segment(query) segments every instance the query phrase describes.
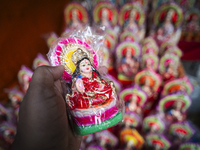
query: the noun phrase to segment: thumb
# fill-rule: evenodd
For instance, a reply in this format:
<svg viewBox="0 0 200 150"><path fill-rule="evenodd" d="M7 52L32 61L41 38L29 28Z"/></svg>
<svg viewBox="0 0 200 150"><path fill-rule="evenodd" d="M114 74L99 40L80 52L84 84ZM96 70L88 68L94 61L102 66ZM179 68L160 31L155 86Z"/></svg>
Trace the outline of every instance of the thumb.
<svg viewBox="0 0 200 150"><path fill-rule="evenodd" d="M59 79L59 77L60 79L64 71L64 66L60 65L58 66L52 67L48 66L47 65L45 69L47 69L47 70L52 76L54 80L55 81Z"/></svg>
<svg viewBox="0 0 200 150"><path fill-rule="evenodd" d="M56 80L60 79L64 71L64 66L60 65L61 66L54 66L56 67L48 66L41 66L36 69L31 80L31 84L44 84L45 82L45 85L52 85Z"/></svg>

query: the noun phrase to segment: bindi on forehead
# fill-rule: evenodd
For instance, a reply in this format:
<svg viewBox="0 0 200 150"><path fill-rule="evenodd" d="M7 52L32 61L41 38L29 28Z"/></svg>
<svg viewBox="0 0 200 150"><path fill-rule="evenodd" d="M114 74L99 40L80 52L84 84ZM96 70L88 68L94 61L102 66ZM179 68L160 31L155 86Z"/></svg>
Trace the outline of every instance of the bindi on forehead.
<svg viewBox="0 0 200 150"><path fill-rule="evenodd" d="M90 62L86 59L84 59L80 64L80 65L84 65Z"/></svg>
<svg viewBox="0 0 200 150"><path fill-rule="evenodd" d="M84 63L88 63L88 60L86 59L85 58Z"/></svg>

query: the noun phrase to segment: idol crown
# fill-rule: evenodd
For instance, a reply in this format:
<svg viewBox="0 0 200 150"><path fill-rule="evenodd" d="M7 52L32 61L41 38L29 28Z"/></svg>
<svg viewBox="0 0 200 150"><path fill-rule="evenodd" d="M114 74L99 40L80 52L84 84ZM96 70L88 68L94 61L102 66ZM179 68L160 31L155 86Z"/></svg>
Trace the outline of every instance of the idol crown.
<svg viewBox="0 0 200 150"><path fill-rule="evenodd" d="M91 53L83 48L78 48L72 55L72 60L75 65L77 65L77 62L85 57L89 58L89 59L92 65L93 63L93 58L92 60L93 56L92 58Z"/></svg>

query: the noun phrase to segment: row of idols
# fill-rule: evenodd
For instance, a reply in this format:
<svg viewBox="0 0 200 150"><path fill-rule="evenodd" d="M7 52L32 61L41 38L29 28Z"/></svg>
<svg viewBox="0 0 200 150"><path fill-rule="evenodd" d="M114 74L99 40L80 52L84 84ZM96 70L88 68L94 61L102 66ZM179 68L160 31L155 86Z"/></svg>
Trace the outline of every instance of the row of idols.
<svg viewBox="0 0 200 150"><path fill-rule="evenodd" d="M123 5L120 5L120 9L116 9L118 8L112 2L106 1L101 1L97 3L96 2L92 10L87 10L83 5L73 2L68 5L64 10L64 16L67 27L63 34L68 31L72 29L79 29L84 27L87 25L100 26L104 26L107 28L113 29L117 35L121 34L125 32L130 32L137 37L135 40L140 41L144 38L146 31L146 27L148 27L150 31L149 35L150 35L157 39L159 43L169 40L169 39L174 42L177 43L180 37L189 39L199 38L197 31L199 31L200 19L200 13L198 9L192 8L189 4L187 11L182 11L185 10L181 8L182 2L164 2L164 1L157 6L151 6L155 9L148 15L149 11L145 10L145 6L147 5L147 1L136 1L127 3L123 3ZM183 27L183 33L181 37L181 27ZM91 13L92 15L88 14Z"/></svg>

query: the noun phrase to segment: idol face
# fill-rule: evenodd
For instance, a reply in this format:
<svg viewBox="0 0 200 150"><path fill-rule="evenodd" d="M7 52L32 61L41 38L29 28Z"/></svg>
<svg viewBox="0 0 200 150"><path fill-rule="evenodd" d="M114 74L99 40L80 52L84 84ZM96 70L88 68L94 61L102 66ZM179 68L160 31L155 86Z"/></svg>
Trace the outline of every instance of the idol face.
<svg viewBox="0 0 200 150"><path fill-rule="evenodd" d="M81 62L79 66L80 69L82 73L91 73L92 71L92 69L90 61L86 59L85 59L82 61Z"/></svg>

